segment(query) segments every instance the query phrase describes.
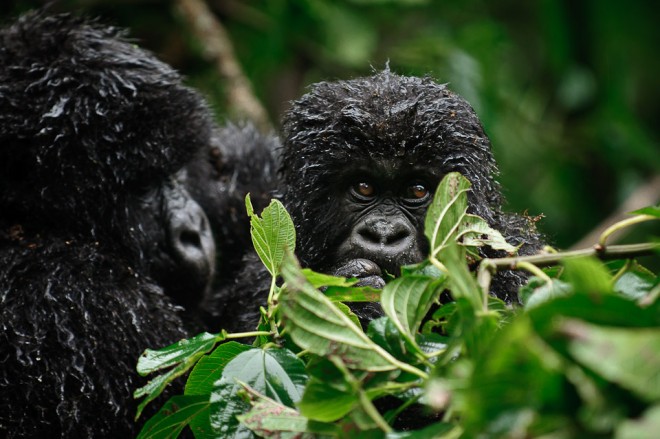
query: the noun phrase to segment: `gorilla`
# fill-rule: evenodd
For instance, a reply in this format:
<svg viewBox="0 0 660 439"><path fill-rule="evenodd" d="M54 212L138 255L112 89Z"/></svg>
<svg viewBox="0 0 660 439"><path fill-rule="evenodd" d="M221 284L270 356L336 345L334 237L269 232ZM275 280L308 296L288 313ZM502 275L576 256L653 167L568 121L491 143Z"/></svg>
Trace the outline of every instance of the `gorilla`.
<svg viewBox="0 0 660 439"><path fill-rule="evenodd" d="M303 266L322 272L359 279L361 285L383 287L386 274L396 275L402 265L421 261L428 252L428 243L423 233L424 217L437 186L444 175L457 170L473 183L469 196L469 212L481 216L524 255L538 252L543 244L531 218L502 212L503 197L495 177L498 171L489 140L475 112L464 99L430 78L407 77L394 74L388 68L369 77L315 84L307 94L293 103L284 116L280 172L283 202L291 215L297 231L297 255ZM218 293L217 308L225 316L219 319L230 330L244 331L254 328L259 318L258 306L264 305L270 278L252 255L252 261L233 285ZM518 288L526 281L526 275L508 270L495 276L492 283L491 293L509 303L519 303ZM353 308L365 323L383 313L378 304L365 304ZM499 252L485 248L482 255L490 257L504 256Z"/></svg>
<svg viewBox="0 0 660 439"><path fill-rule="evenodd" d="M213 294L209 294L196 310L210 331L217 331L226 324L221 318L227 310L227 305L221 301L228 289L233 288L233 283L240 274L243 266L248 263L252 249L249 220L245 208L245 197L249 193L255 210L262 211L277 194L278 180L277 171L279 140L273 133L262 134L252 124L247 122L237 125L230 122L215 130L208 148L202 149L186 167L185 187L207 214L216 244L218 262L212 287ZM251 269L257 265L249 264Z"/></svg>
<svg viewBox="0 0 660 439"><path fill-rule="evenodd" d="M126 38L123 31L67 15L48 16L32 12L0 31L0 272L0 435L4 437L127 437L136 436L134 390L146 382L135 374L136 360L146 347L161 347L194 334L198 327L182 311L201 302L207 293L215 268L215 245L208 218L186 189L186 164L212 144L215 129L209 109L197 93L182 85L180 75Z"/></svg>

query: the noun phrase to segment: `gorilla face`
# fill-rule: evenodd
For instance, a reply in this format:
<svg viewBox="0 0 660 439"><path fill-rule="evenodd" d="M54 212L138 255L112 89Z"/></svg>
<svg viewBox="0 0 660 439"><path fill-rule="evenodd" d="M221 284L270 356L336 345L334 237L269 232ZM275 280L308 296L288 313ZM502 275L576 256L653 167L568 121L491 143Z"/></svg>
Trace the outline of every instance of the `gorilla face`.
<svg viewBox="0 0 660 439"><path fill-rule="evenodd" d="M418 262L428 253L428 244L423 232L425 214L433 194L443 175L453 171L460 172L472 182L471 211L490 220L499 206L501 197L493 176L496 169L488 140L472 108L461 98L430 79L398 76L386 70L371 77L313 85L311 91L293 104L283 121L284 141L281 170L286 187L285 204L291 213L299 236L299 256L304 264L314 269L339 275L359 278L363 285L382 287L385 273L397 275L402 265Z"/></svg>
<svg viewBox="0 0 660 439"><path fill-rule="evenodd" d="M420 261L428 251L428 245L423 233L424 216L427 208L432 199L432 193L441 178L430 170L403 166L395 160L380 159L362 165L348 164L346 172L339 180L340 184L333 191L339 200L339 209L346 223L345 234L339 237L333 257L335 264L331 271L341 276L362 278L360 284L379 288L384 286L383 276L387 273L393 275L397 274L400 266Z"/></svg>
<svg viewBox="0 0 660 439"><path fill-rule="evenodd" d="M192 308L201 302L208 289L214 274L216 253L214 238L206 214L184 187L182 181L187 177L183 170L176 177L166 181L159 187L150 190L128 201L126 211L130 213L128 217L130 230L134 233L137 240L137 248L143 249L142 259L146 261L146 271L163 287L166 294L174 299L176 303L187 308Z"/></svg>

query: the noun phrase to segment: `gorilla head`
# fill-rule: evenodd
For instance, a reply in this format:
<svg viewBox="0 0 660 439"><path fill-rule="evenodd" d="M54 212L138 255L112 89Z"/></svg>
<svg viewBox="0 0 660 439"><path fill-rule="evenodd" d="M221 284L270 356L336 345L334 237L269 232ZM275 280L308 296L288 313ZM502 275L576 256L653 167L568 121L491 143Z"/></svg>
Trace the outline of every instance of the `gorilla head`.
<svg viewBox="0 0 660 439"><path fill-rule="evenodd" d="M212 137L212 117L200 95L182 85L180 75L125 38L119 30L66 15L48 16L33 12L0 32L0 285L0 437L134 437L139 429L133 421L136 405L132 392L145 382L135 373L136 360L146 347L161 347L191 335L190 322L170 300L191 307L201 300L214 270L214 245L207 218L184 188L185 176L181 170L197 152L208 147Z"/></svg>
<svg viewBox="0 0 660 439"><path fill-rule="evenodd" d="M211 125L207 109L197 94L177 84L181 77L169 67L126 40L122 31L66 16L43 17L31 13L3 32L0 53L0 199L4 219L37 233L44 229L61 231L72 238L91 235L104 245L111 245L133 254L155 276L162 276L168 294L184 305L201 294L212 275L214 259L213 241L205 214L188 195L177 177L177 170L209 141Z"/></svg>
<svg viewBox="0 0 660 439"><path fill-rule="evenodd" d="M532 224L523 217L506 215L501 212L502 197L494 176L497 170L489 141L476 114L465 100L429 78L398 76L386 70L367 78L315 84L310 92L294 103L283 119L283 149L281 170L286 191L283 199L296 225L299 239L298 254L303 264L319 271L360 278L362 285L383 286L385 273L397 274L401 265L420 261L429 250L423 231L424 217L434 191L443 176L452 171L460 172L471 181L470 211L484 218L513 244L524 243L523 253L534 250L540 245ZM514 282L508 277L508 285L500 285L502 299L514 301L520 278Z"/></svg>

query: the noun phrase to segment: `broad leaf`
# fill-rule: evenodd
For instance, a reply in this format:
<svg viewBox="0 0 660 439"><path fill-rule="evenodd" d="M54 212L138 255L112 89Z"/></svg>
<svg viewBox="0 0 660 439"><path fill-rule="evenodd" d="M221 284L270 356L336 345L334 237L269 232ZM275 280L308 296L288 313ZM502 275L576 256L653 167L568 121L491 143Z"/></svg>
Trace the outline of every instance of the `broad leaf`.
<svg viewBox="0 0 660 439"><path fill-rule="evenodd" d="M443 291L442 287L446 278L441 280L418 276L410 276L396 279L385 286L382 294L381 303L386 314L411 345L421 352L416 343L416 334L424 317Z"/></svg>
<svg viewBox="0 0 660 439"><path fill-rule="evenodd" d="M327 437L337 437L339 433L338 429L335 425L308 420L295 410L278 403L275 401L262 395L257 398L253 395L251 395L255 401L251 410L247 413L238 417L241 422L261 437L268 438L275 438L294 437L300 439L313 439L320 436Z"/></svg>
<svg viewBox="0 0 660 439"><path fill-rule="evenodd" d="M220 379L225 366L234 358L241 353L252 348L252 347L231 341L218 346L211 354L203 356L194 367L187 380L185 390L185 395L205 395L207 402L210 394L213 390L215 382ZM204 411L190 420L190 428L194 432L196 439L211 439L217 436L210 423L209 405Z"/></svg>
<svg viewBox="0 0 660 439"><path fill-rule="evenodd" d="M305 384L308 380L302 361L289 351L285 349L264 349L253 348L239 354L224 367L220 380L215 383L215 388L211 394L210 422L213 427L223 437L243 437L245 429L240 427L236 416L246 413L249 405L238 396L238 392L242 389L241 383L248 385L256 391L273 399L278 402L291 407L301 399Z"/></svg>
<svg viewBox="0 0 660 439"><path fill-rule="evenodd" d="M429 241L431 248L431 255L436 256L446 247L449 242L455 240L458 235L458 230L467 210L467 193L470 189L471 183L459 173L454 172L446 175L441 182L435 194L433 201L429 207L427 213L425 220L425 234Z"/></svg>
<svg viewBox="0 0 660 439"><path fill-rule="evenodd" d="M252 242L257 253L265 266L273 277L279 275L279 269L284 253L285 249L289 249L292 253L295 249L295 229L292 221L288 213L282 204L277 200L272 200L268 207L266 207L262 213L261 218L254 213L254 210L248 194L246 197L246 207L248 215L250 218Z"/></svg>
<svg viewBox="0 0 660 439"><path fill-rule="evenodd" d="M598 326L574 319L570 319L562 323L559 330L571 338L568 349L576 360L615 384L633 391L649 401L660 401L660 328L638 328L632 329Z"/></svg>
<svg viewBox="0 0 660 439"><path fill-rule="evenodd" d="M286 283L280 295L280 310L282 314L284 327L298 346L322 357L334 356L339 358L348 368L375 371L391 370L396 368L398 363L393 357L369 339L359 326L354 322L331 301L309 283L304 276L292 255L288 254L282 265L282 275Z"/></svg>
<svg viewBox="0 0 660 439"><path fill-rule="evenodd" d="M147 421L138 435L138 439L159 438L170 438L178 436L190 421L208 409L209 405L208 396L194 395L180 395L173 397L166 402L156 415L155 415Z"/></svg>
<svg viewBox="0 0 660 439"><path fill-rule="evenodd" d="M558 297L565 297L573 292L571 285L557 279L554 279L550 282L537 277L532 277L525 286L521 287L519 294L522 299L526 309L530 309L541 305Z"/></svg>

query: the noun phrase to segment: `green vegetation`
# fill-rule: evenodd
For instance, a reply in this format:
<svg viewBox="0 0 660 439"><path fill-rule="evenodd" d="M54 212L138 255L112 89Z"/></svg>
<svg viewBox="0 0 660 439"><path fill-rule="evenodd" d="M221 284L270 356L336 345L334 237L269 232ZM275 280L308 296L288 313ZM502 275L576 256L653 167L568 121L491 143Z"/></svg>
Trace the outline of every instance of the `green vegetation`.
<svg viewBox="0 0 660 439"><path fill-rule="evenodd" d="M267 305L255 332L240 334L203 334L160 350L146 350L137 367L141 374L162 373L135 394L147 403L160 393L166 383L191 369L184 395L174 397L145 424L140 438L172 437L189 425L197 437L343 437L406 438L545 437L560 438L613 437L618 439L655 437L660 421L660 279L631 259L618 259L604 263L594 256L567 256L561 253L517 258L507 264L536 274L521 291L525 306L513 308L487 294L491 274L502 268L496 260L481 260L477 271L471 272L466 261L478 258L477 248L486 245L513 251L483 220L466 213L469 181L454 172L443 179L428 214L425 231L431 245L430 257L418 265L407 267L381 291L353 286L355 282L301 269L294 257L295 234L292 222L281 204L275 201L258 217L247 200L255 248L274 278ZM337 300L348 297L358 301L379 300L387 316L372 321L365 333L348 307ZM607 246L606 235L597 248L589 251L604 259L624 256L631 247ZM421 429L397 432L397 417L412 409ZM660 218L660 207L651 207L638 212L629 223ZM645 243L631 249L635 253L658 251L658 244ZM450 290L453 302L431 308L445 290ZM379 398L392 395L402 403L383 408ZM227 340L255 337L252 346Z"/></svg>

